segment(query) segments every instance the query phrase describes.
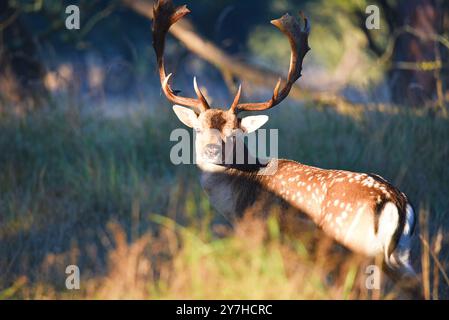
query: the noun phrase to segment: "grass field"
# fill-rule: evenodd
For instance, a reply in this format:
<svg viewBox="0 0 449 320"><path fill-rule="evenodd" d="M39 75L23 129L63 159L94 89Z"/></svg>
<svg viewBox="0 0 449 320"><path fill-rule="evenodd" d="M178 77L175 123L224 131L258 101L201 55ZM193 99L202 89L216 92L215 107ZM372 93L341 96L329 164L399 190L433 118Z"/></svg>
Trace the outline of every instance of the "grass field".
<svg viewBox="0 0 449 320"><path fill-rule="evenodd" d="M196 168L192 165L174 166L169 160L171 130L180 126L169 108L161 102L157 112L137 110L121 117L110 117L103 111L94 112L77 109L39 111L24 117L1 115L0 123L0 299L23 298L41 299L52 298L202 298L343 299L394 298L402 295L387 283L381 291L368 292L364 287L366 259L349 254L313 230L296 239L283 236L274 220L269 220L265 229L256 221L243 222L233 228L214 212L199 185ZM280 156L316 166L377 173L394 183L409 196L420 216L419 234L414 240L413 264L422 276L425 296L449 299L449 283L445 277L449 264L449 120L412 111L396 114L377 111L366 112L358 117L337 113L329 109L291 105L273 110L268 127L279 128ZM81 272L81 290L67 290L65 269L68 264L77 264Z"/></svg>

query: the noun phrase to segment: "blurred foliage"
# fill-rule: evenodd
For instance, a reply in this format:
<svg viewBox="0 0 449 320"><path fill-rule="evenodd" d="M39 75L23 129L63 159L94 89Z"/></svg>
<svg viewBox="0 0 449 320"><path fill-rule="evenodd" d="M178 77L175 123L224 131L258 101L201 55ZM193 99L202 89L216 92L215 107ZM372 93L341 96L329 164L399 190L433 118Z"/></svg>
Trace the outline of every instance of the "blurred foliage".
<svg viewBox="0 0 449 320"><path fill-rule="evenodd" d="M312 28L310 42L313 52L307 56L307 67L318 69L331 76L334 80L363 89L369 84L378 83L383 79L389 66L385 61L379 62L378 52L373 52L373 46L385 50L392 36L394 25L388 20L399 18L394 16L395 11L386 12L381 1L354 0L340 1L249 0L245 1L223 0L216 1L196 0L175 0L176 4L186 3L192 12L190 17L199 33L212 40L229 53L242 56L268 67L283 72L288 64L289 48L284 36L269 24L270 20L277 18L286 12L294 14L302 9L311 20ZM107 59L119 55L127 62L144 61L151 61L150 22L144 18L136 15L128 9L120 4L120 0L107 1L103 0L90 1L84 0L75 1L80 7L81 11L82 28L79 32L64 29L65 7L73 1L8 0L11 6L22 11L22 18L33 33L33 37L43 46L42 58L52 62L54 57L61 59L79 59L80 55L75 52L81 50L87 55L93 53ZM371 4L377 4L381 10L381 28L367 33L359 20L365 16L365 8ZM399 0L385 2L392 8L397 8L401 4ZM184 58L185 53L178 47L178 55ZM47 58L49 52L53 55L52 59ZM140 71L147 66L142 65ZM383 57L388 61L390 57Z"/></svg>
<svg viewBox="0 0 449 320"><path fill-rule="evenodd" d="M241 47L246 41L251 54L255 57L266 59L267 66L273 63L283 69L288 55L288 44L274 27L269 25L269 21L287 12L293 13L304 10L310 18L312 23L311 45L315 62L331 70L335 69L346 50L352 50L363 56L363 62L372 62L370 55L366 51L366 43L362 34L357 28L351 16L355 8L364 8L368 2L363 0L341 1L304 1L300 2L288 0L277 1L271 0L237 2L230 0L210 1L201 0L197 1L185 1L192 10L192 17L200 33L224 46L228 50L234 53L247 49ZM149 25L148 21L137 19L118 4L120 0L106 1L102 0L92 1L81 0L77 2L81 11L82 27L79 33L64 29L65 7L74 1L25 1L9 0L11 7L16 8L27 14L23 17L37 39L50 40L56 50L71 50L74 44L77 49L88 49L105 53L112 47L123 51L129 42L134 44L145 43L144 39L149 36L149 28L146 32L139 26L143 23ZM385 35L387 31L384 27L378 34L378 39L386 39ZM374 77L379 75L373 69ZM355 83L360 77L356 75ZM368 66L364 68L372 69Z"/></svg>

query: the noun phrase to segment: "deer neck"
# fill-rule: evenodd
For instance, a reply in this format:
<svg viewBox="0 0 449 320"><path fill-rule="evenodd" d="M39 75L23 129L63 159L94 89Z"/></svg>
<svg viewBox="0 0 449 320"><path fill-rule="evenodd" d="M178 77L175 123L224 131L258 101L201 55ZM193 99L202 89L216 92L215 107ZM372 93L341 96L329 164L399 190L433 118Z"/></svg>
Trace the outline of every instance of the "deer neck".
<svg viewBox="0 0 449 320"><path fill-rule="evenodd" d="M252 156L248 149L244 145L244 160L242 164L219 165L212 164L208 165L199 164L201 171L201 185L208 195L211 203L218 211L227 216L239 216L257 200L278 203L284 203L304 213L317 223L321 222L321 198L318 198L314 192L317 187L314 183L308 180L317 169L291 160L273 159L267 162ZM291 174L292 169L298 169L303 175L304 182L297 182L305 185L310 182L305 191L310 193L310 197L303 192L298 192L298 183L291 183L295 178Z"/></svg>
<svg viewBox="0 0 449 320"><path fill-rule="evenodd" d="M266 165L262 165L259 161L255 164L234 165L225 168L219 172L202 171L201 176L201 185L208 195L213 206L220 212L225 215L240 216L245 209L253 204L259 197L273 200L276 199L275 203L283 203L307 215L311 219L318 224L321 220L321 204L322 200L317 198L313 194L309 197L297 191L296 185L289 182L287 175L290 167L300 168L306 172L316 169L294 161L279 159L271 159Z"/></svg>
<svg viewBox="0 0 449 320"><path fill-rule="evenodd" d="M248 206L254 200L252 196L247 197L248 193L254 193L255 189L260 189L259 181L261 172L269 166L270 162L266 164L261 161L256 157L252 157L245 145L244 150L244 159L243 163L237 163L220 165L207 163L198 163L198 166L201 171L200 181L203 188L208 195L211 203L218 211L227 216L234 216Z"/></svg>

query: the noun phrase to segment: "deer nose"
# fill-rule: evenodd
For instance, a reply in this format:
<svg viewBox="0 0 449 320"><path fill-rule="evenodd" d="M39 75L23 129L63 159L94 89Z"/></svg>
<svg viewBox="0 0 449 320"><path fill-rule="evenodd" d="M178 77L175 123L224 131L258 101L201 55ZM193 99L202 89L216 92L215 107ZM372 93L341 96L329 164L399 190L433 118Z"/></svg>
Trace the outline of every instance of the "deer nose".
<svg viewBox="0 0 449 320"><path fill-rule="evenodd" d="M205 150L206 155L209 157L213 158L219 156L221 153L221 146L217 144L207 144Z"/></svg>

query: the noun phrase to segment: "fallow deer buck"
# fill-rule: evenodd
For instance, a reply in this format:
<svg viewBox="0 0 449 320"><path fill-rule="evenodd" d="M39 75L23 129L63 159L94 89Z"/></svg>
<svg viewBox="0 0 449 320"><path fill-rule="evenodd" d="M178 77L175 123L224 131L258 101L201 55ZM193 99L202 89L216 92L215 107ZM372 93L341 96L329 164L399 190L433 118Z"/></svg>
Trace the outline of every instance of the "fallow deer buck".
<svg viewBox="0 0 449 320"><path fill-rule="evenodd" d="M308 39L310 28L307 18L302 17L305 24L302 28L296 18L287 14L280 18L270 22L287 36L291 47L290 67L286 81L277 81L272 97L267 102L249 103L240 103L241 86L228 110L211 109L194 78L194 88L198 98L182 97L172 90L169 84L170 75L166 75L163 56L166 33L173 24L190 12L186 6L175 7L170 0L158 1L154 8L153 45L156 53L159 73L162 89L168 100L175 104L173 110L181 122L196 130L196 159L201 172L201 183L215 208L225 215L237 217L259 200L267 202L274 201L269 195L275 196L309 217L330 236L351 250L371 257L383 255L386 268L398 278L407 276L414 277L414 272L409 261L411 238L415 223L414 211L405 194L377 175L337 170L327 170L302 164L291 160L273 159L263 166L258 160L255 164L244 163L240 164L225 161L222 151L230 145L235 149L236 139L243 139L235 133L239 130L247 133L258 129L268 120L267 116L261 115L238 118L239 111L261 111L269 109L277 105L286 98L293 84L301 75L303 59L309 50ZM271 167L276 167L275 171L272 175L263 174ZM212 129L219 134L210 134Z"/></svg>

